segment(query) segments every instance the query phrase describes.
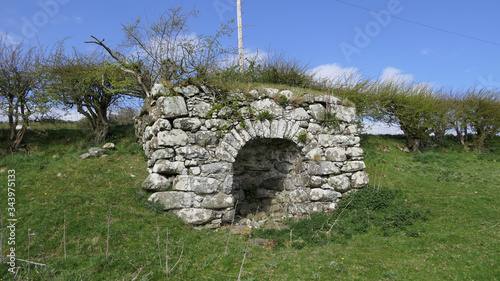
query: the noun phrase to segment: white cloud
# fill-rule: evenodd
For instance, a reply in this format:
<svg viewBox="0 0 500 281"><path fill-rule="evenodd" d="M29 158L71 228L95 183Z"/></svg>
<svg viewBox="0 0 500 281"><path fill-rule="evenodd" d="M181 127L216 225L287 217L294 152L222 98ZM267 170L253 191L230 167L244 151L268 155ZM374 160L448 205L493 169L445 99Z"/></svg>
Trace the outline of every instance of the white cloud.
<svg viewBox="0 0 500 281"><path fill-rule="evenodd" d="M405 83L409 83L414 81L414 76L411 74L403 74L403 71L394 67L387 67L382 71L382 75L380 77L380 81L384 82L395 81Z"/></svg>
<svg viewBox="0 0 500 281"><path fill-rule="evenodd" d="M335 83L352 82L359 80L359 70L354 67L350 67L344 68L339 64L333 63L329 64L321 65L310 70L310 72L315 74L316 78L319 80L328 80L335 84Z"/></svg>
<svg viewBox="0 0 500 281"><path fill-rule="evenodd" d="M365 134L380 135L401 135L404 133L403 132L399 127L391 125L387 125L387 124L380 122L365 121L367 120L363 121L364 128L365 128L363 132Z"/></svg>
<svg viewBox="0 0 500 281"><path fill-rule="evenodd" d="M433 51L429 48L425 48L423 49L419 52L423 55L427 55L431 53Z"/></svg>

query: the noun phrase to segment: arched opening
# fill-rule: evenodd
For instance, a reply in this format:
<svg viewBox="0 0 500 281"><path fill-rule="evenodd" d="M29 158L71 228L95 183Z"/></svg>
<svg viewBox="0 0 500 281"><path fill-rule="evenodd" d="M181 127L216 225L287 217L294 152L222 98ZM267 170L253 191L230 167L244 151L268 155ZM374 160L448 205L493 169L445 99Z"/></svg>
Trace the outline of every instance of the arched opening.
<svg viewBox="0 0 500 281"><path fill-rule="evenodd" d="M269 139L263 138L258 138L248 141L240 150L233 165L233 194L238 203L236 207L236 216L241 217L245 217L249 214L255 214L256 211L270 213L271 215L281 213L286 213L287 204L286 193L294 190L304 184L301 173L303 170L302 157L300 153L300 149L290 140L273 138Z"/></svg>

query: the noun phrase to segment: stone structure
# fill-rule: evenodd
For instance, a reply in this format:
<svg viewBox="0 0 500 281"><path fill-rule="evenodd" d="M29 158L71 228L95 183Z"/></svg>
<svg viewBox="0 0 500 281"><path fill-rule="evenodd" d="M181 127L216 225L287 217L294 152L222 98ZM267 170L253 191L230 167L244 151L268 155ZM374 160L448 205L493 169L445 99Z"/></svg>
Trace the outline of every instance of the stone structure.
<svg viewBox="0 0 500 281"><path fill-rule="evenodd" d="M364 172L363 151L359 146L360 139L354 124L355 108L343 106L340 99L330 96L294 96L292 92L266 88L264 92L253 90L248 93L233 93L214 101L215 94L204 87L189 86L170 90L161 85L153 87L151 108L140 118L136 118L136 135L142 139L144 150L148 159L149 175L141 187L154 193L148 199L161 203L167 211L173 212L189 224L216 227L259 211L265 213L265 220L279 221L283 218L333 210L346 191L367 186L369 176Z"/></svg>

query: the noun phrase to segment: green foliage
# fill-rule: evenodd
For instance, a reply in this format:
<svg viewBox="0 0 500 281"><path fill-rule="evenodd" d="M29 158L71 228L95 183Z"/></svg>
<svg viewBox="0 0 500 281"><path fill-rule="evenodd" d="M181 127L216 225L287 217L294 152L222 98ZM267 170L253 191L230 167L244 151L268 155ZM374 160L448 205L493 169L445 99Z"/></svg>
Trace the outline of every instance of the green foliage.
<svg viewBox="0 0 500 281"><path fill-rule="evenodd" d="M397 124L404 133L407 139L406 144L411 151L418 151L421 140L427 137L432 130L433 121L432 117L435 116L436 109L435 106L435 96L432 89L426 85L411 83L401 83L397 81L386 81L375 84L373 88L375 95L372 100L373 106L377 111L376 119L389 124Z"/></svg>
<svg viewBox="0 0 500 281"><path fill-rule="evenodd" d="M256 117L257 120L261 121L268 120L272 120L274 119L273 115L266 110L265 110L261 112L256 116Z"/></svg>
<svg viewBox="0 0 500 281"><path fill-rule="evenodd" d="M285 52L267 52L265 56L260 58L247 59L248 65L242 75L236 62L231 66L216 69L208 75L204 76L204 83L221 87L226 89L235 83L261 83L283 85L295 87L307 88L316 85L316 81L314 79L314 75L310 73L308 65L303 63L298 59L287 56Z"/></svg>
<svg viewBox="0 0 500 281"><path fill-rule="evenodd" d="M52 56L50 64L46 66L47 74L47 83L45 90L57 97L60 103L69 108L76 108L79 113L85 116L86 120L90 123L93 131L93 140L98 143L104 142L108 134L110 125L108 114L109 109L113 106L117 106L120 100L125 99L135 87L135 83L132 77L123 71L119 65L109 63L104 55L93 53L82 53L75 50L68 53L61 44L56 53Z"/></svg>
<svg viewBox="0 0 500 281"><path fill-rule="evenodd" d="M280 95L278 99L278 104L283 107L286 107L287 103L288 105L288 100L286 96L284 95Z"/></svg>
<svg viewBox="0 0 500 281"><path fill-rule="evenodd" d="M30 47L22 42L15 44L11 44L8 36L4 34L0 34L0 113L7 118L10 131L8 138L12 141L10 150L14 152L18 149L28 126L34 116L42 116L49 113L54 104L54 99L52 95L48 95L43 89L45 74L43 67L42 68L45 59L44 50L39 47ZM22 125L23 129L16 131L15 129L17 125Z"/></svg>
<svg viewBox="0 0 500 281"><path fill-rule="evenodd" d="M331 128L338 129L340 124L336 116L336 113L333 113L329 111L326 111L325 113L324 120L324 124L329 128Z"/></svg>
<svg viewBox="0 0 500 281"><path fill-rule="evenodd" d="M299 134L297 138L297 142L303 144L305 144L307 141L307 137L308 133L306 132L302 132L304 133Z"/></svg>
<svg viewBox="0 0 500 281"><path fill-rule="evenodd" d="M422 153L406 154L395 148L405 143L405 137L362 135L361 141L368 173L373 186L343 198L334 214L315 214L303 221L288 220L289 230L255 230L252 237L277 237L278 247L269 249L249 243L242 279L273 280L339 279L380 280L395 278L407 280L494 280L500 273L498 262L498 209L500 196L498 186L499 137L492 138L487 153L477 154L466 150L460 145L422 149ZM141 189L142 181L148 176L141 147L135 144L132 127L122 127L109 131L117 149L109 157L81 160L77 157L94 144L87 141L88 131L76 128L72 123L42 125L32 124L36 130L45 131L43 135L28 131L25 140L32 148L30 153L3 154L0 158L0 182L7 182L5 169L16 168L16 205L19 219L16 226L16 256L27 259L27 229L34 231L30 253L31 261L44 263L40 250L41 244L53 280L131 280L138 276L136 280L198 280L202 275L208 280L237 279L249 236L232 235L225 255L229 229L197 229L185 224L172 213L153 213L145 204L151 193ZM21 280L48 280L45 268L32 268L28 278L26 263L18 262ZM174 265L184 246L183 255L173 273L165 274L165 247L167 230L169 234L169 265ZM112 208L110 235L110 258L105 260L109 204ZM8 147L8 128L0 126L0 148ZM66 217L67 260L64 259L63 238L64 213ZM8 266L0 266L0 277L9 281ZM388 152L376 150L382 144L393 149ZM333 227L330 237L326 233L338 217L337 227ZM0 201L7 202L5 193L0 195ZM443 145L455 140L445 138ZM392 227L384 229L383 220ZM343 214L338 213L350 202ZM366 191L364 198L355 199ZM378 195L371 199L371 191ZM160 235L160 251L157 240ZM160 266L159 255L163 258Z"/></svg>
<svg viewBox="0 0 500 281"><path fill-rule="evenodd" d="M152 212L156 214L161 214L164 212L164 208L163 204L162 204L158 202L146 201L146 209L151 211Z"/></svg>
<svg viewBox="0 0 500 281"><path fill-rule="evenodd" d="M384 236L390 236L403 233L410 237L416 237L423 232L423 228L419 226L419 221L425 221L429 218L427 212L414 207L407 203L400 190L384 188L375 188L371 187L362 189L350 194L342 200L333 214L316 213L305 219L289 222L289 229L281 230L256 230L256 234L260 237L278 240L281 245L290 244L290 235L292 235L292 247L299 249L311 245L321 246L334 241L344 242L356 235L362 234L367 232L374 233Z"/></svg>

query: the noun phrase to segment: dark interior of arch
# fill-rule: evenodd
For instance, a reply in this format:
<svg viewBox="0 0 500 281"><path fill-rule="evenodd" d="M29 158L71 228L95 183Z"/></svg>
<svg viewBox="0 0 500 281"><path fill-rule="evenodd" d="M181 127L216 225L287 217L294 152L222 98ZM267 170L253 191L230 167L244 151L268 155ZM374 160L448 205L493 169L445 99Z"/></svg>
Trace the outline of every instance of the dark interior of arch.
<svg viewBox="0 0 500 281"><path fill-rule="evenodd" d="M302 159L299 148L291 141L283 139L261 139L250 140L245 146L240 149L233 166L233 193L238 203L236 207L236 216L244 217L250 214L255 214L257 210L260 212L272 213L285 212L283 202L281 202L278 195L285 190L291 190L296 183L300 175L302 164Z"/></svg>

